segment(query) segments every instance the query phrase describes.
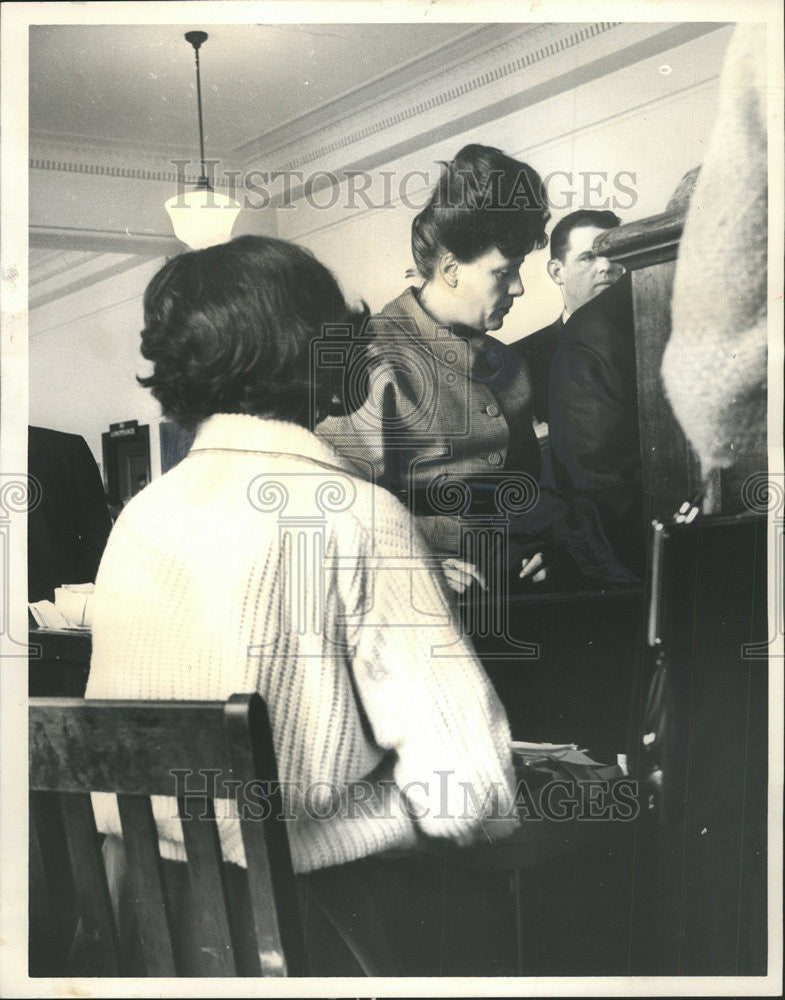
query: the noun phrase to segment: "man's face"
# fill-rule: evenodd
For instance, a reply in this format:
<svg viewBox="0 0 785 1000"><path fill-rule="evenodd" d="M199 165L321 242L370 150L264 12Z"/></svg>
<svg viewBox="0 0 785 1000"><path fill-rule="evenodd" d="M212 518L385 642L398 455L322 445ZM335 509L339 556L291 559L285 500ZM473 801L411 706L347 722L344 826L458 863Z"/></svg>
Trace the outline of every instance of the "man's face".
<svg viewBox="0 0 785 1000"><path fill-rule="evenodd" d="M509 258L502 254L495 246L473 260L459 263L456 273L457 280L454 288L455 300L462 325L477 331L499 330L515 299L525 293L519 273L524 257Z"/></svg>
<svg viewBox="0 0 785 1000"><path fill-rule="evenodd" d="M597 256L593 250L593 245L598 236L606 230L593 226L582 226L572 230L563 260L553 259L549 262L548 271L555 283L561 286L566 308L571 313L598 295L608 287L617 281L624 271L622 265L610 261L605 257Z"/></svg>

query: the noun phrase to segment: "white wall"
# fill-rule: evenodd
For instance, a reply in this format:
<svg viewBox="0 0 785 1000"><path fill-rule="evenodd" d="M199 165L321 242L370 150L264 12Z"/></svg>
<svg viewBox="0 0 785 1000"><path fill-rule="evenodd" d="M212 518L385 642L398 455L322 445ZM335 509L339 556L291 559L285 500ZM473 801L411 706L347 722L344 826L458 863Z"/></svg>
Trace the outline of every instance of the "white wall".
<svg viewBox="0 0 785 1000"><path fill-rule="evenodd" d="M90 447L98 464L102 465L101 433L112 423L134 419L141 425L150 424L152 475L160 473L160 452L157 426L160 420L160 409L151 394L136 383L135 376L147 374L151 368L139 352L142 323L142 295L147 283L164 260L144 261L137 267L31 311L29 343L29 423L82 435Z"/></svg>

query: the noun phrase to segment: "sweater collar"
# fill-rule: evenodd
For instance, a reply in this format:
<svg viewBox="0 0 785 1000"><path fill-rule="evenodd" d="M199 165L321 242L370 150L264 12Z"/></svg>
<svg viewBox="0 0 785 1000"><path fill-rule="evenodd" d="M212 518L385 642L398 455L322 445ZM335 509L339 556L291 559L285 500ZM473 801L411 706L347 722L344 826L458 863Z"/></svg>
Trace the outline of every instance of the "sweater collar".
<svg viewBox="0 0 785 1000"><path fill-rule="evenodd" d="M256 453L261 453L274 456L294 456L325 466L354 474L354 470L350 463L337 455L324 441L302 426L289 422L242 414L214 414L200 425L189 453L211 450Z"/></svg>
<svg viewBox="0 0 785 1000"><path fill-rule="evenodd" d="M489 373L498 370L504 345L493 337L463 328L454 328L437 322L420 304L414 287L410 286L406 291L386 305L381 312L382 317L412 338L417 340L418 345L447 367L465 376L485 381Z"/></svg>

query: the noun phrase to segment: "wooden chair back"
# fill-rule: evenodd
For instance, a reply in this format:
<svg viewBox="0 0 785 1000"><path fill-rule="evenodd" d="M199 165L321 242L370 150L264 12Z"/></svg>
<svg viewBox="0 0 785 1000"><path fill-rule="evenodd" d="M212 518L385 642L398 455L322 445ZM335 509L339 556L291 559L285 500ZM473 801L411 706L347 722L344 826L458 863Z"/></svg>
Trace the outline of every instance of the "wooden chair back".
<svg viewBox="0 0 785 1000"><path fill-rule="evenodd" d="M135 917L147 976L183 975L173 942L172 907L167 895L150 795L179 795L177 804L186 852L191 895L200 927L201 976L267 975L278 976L302 974L303 943L294 877L280 797L275 756L266 705L258 694L232 696L227 702L99 701L65 698L31 698L29 710L29 749L31 808L31 865L36 861L46 880L60 879L51 894L62 894L63 880L58 858L67 857L72 873L76 913L101 965L94 975L123 975L121 949L90 792L108 792L117 795ZM255 955L248 968L247 949L238 949L236 922L227 896L226 875L215 817L214 800L236 798L237 790L251 787L264 798L264 809L238 809L252 916ZM58 829L66 844L58 856ZM31 913L31 920L48 919Z"/></svg>

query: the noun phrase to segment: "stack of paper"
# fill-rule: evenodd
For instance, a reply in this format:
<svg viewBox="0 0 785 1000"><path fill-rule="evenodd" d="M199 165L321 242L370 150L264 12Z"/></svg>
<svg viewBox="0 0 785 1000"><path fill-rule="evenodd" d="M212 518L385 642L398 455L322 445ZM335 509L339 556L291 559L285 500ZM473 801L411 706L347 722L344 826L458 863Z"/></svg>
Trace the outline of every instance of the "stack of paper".
<svg viewBox="0 0 785 1000"><path fill-rule="evenodd" d="M94 583L85 584L66 584L55 589L55 601L39 601L28 605L33 617L40 628L57 629L89 629L91 624L90 609L90 600L94 590Z"/></svg>

